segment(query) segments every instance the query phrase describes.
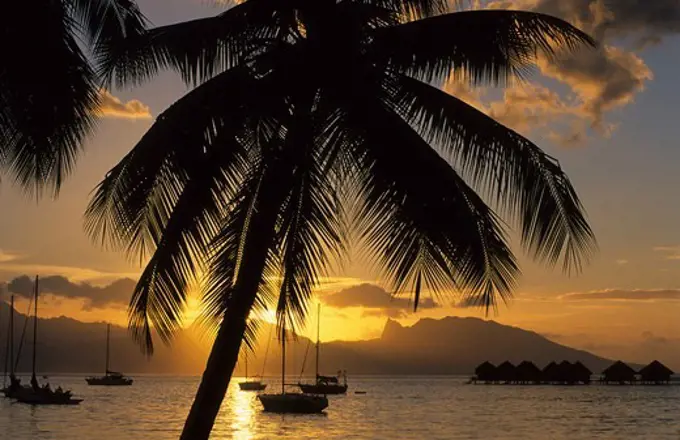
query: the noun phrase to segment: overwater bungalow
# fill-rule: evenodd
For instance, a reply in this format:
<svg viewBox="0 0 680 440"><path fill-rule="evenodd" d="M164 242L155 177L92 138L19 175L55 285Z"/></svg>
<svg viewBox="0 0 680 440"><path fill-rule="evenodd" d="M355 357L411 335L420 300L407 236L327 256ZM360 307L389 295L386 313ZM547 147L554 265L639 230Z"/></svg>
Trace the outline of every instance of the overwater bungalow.
<svg viewBox="0 0 680 440"><path fill-rule="evenodd" d="M516 368L513 364L507 361L498 366L496 370L496 374L497 380L503 383L511 383L516 381L517 374Z"/></svg>
<svg viewBox="0 0 680 440"><path fill-rule="evenodd" d="M618 361L603 371L601 381L607 384L612 383L617 383L621 385L635 383L636 379L636 372L629 366L621 361Z"/></svg>
<svg viewBox="0 0 680 440"><path fill-rule="evenodd" d="M541 382L541 378L542 372L536 365L528 361L524 361L518 365L515 371L516 375L515 378L518 383L523 384L538 384Z"/></svg>
<svg viewBox="0 0 680 440"><path fill-rule="evenodd" d="M674 372L657 360L655 360L640 370L639 373L642 384L653 384L655 385L668 384Z"/></svg>
<svg viewBox="0 0 680 440"><path fill-rule="evenodd" d="M573 370L573 365L568 361L564 360L557 366L556 370L557 382L561 384L572 385L576 383Z"/></svg>
<svg viewBox="0 0 680 440"><path fill-rule="evenodd" d="M559 367L555 362L551 362L545 367L544 367L541 373L542 381L546 383L553 383L558 382L558 373Z"/></svg>
<svg viewBox="0 0 680 440"><path fill-rule="evenodd" d="M498 380L497 373L497 367L487 361L479 365L475 370L475 380L480 381L485 383L489 383L494 382Z"/></svg>
<svg viewBox="0 0 680 440"><path fill-rule="evenodd" d="M576 382L581 383L585 385L589 385L591 383L591 379L593 372L589 369L583 364L579 360L573 364L572 371Z"/></svg>

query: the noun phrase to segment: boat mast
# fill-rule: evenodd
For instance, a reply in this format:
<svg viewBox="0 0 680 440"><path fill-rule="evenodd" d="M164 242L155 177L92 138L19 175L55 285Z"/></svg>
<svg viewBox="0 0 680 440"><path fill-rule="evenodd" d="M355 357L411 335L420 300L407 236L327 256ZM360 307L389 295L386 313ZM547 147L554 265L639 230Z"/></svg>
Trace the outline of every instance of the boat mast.
<svg viewBox="0 0 680 440"><path fill-rule="evenodd" d="M108 375L109 373L109 364L110 336L110 324L107 324L107 329L106 350L106 363L105 374Z"/></svg>
<svg viewBox="0 0 680 440"><path fill-rule="evenodd" d="M282 335L283 333L282 342L282 394L285 394L285 376L286 344L286 332L285 317L283 320L283 330Z"/></svg>
<svg viewBox="0 0 680 440"><path fill-rule="evenodd" d="M245 360L245 377L246 383L248 380L248 361L247 348L244 354Z"/></svg>
<svg viewBox="0 0 680 440"><path fill-rule="evenodd" d="M318 304L317 319L317 331L316 352L316 363L315 368L316 372L316 376L315 380L318 379L319 375L319 364L320 342L320 303Z"/></svg>
<svg viewBox="0 0 680 440"><path fill-rule="evenodd" d="M15 373L14 368L14 307L14 295L12 295L10 301L9 331L8 333L9 341L9 349L10 369L9 374L10 372L10 378L13 378Z"/></svg>
<svg viewBox="0 0 680 440"><path fill-rule="evenodd" d="M35 291L34 296L35 300L34 307L34 324L33 345L32 368L32 383L37 383L36 370L37 344L37 319L37 311L39 290L38 285L39 279L36 274L35 283Z"/></svg>

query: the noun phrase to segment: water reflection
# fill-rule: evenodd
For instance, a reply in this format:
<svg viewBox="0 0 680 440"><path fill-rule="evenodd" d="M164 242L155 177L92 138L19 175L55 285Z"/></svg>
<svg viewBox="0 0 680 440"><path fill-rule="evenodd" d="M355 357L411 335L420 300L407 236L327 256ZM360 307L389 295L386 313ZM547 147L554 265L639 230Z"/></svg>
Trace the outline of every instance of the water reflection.
<svg viewBox="0 0 680 440"><path fill-rule="evenodd" d="M250 440L254 438L253 428L257 403L256 393L252 392L245 392L241 391L235 387L231 387L229 395L226 397L230 400L231 414L231 427L234 439L241 440Z"/></svg>

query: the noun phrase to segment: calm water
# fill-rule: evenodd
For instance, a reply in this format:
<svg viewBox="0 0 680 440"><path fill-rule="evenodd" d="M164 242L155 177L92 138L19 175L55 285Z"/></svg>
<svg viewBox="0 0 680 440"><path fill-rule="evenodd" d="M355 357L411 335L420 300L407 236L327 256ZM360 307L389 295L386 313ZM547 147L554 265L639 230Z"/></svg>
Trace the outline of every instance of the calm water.
<svg viewBox="0 0 680 440"><path fill-rule="evenodd" d="M214 439L444 439L646 439L676 439L680 437L680 387L528 387L465 385L463 378L399 377L351 377L350 394L332 398L326 415L306 416L282 416L263 413L253 393L240 392L236 386L231 387L213 434ZM81 377L50 377L50 383L72 387L76 395L86 400L78 407L31 407L0 400L0 438L23 440L60 439L139 440L160 440L177 438L197 384L198 378L139 377L133 386L125 389L88 387ZM367 395L354 395L353 390L365 390Z"/></svg>

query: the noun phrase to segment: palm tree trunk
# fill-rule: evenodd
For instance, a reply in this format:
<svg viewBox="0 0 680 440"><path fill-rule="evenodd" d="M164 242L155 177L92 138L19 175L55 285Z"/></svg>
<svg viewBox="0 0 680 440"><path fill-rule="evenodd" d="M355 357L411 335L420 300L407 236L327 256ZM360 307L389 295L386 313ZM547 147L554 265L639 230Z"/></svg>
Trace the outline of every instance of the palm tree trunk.
<svg viewBox="0 0 680 440"><path fill-rule="evenodd" d="M262 197L258 199L257 208L252 216L245 241L247 245L244 249L239 276L233 292L234 303L230 305L226 312L213 345L201 382L180 438L182 440L207 440L213 427L237 361L246 327L246 322L256 297L270 246L275 237L275 227L278 211L285 195L286 185L281 182L282 174L272 171L265 174L260 191Z"/></svg>
<svg viewBox="0 0 680 440"><path fill-rule="evenodd" d="M285 139L283 148L267 169L261 182L256 208L250 220L238 276L233 294L234 302L227 310L212 348L201 382L181 436L179 440L208 440L238 359L240 348L246 328L246 322L257 295L270 247L276 238L276 224L280 207L285 201L289 188L287 184L293 172L298 158L292 147L306 145L311 139L310 111L315 94L313 89L298 95L296 110L291 118L290 129Z"/></svg>

